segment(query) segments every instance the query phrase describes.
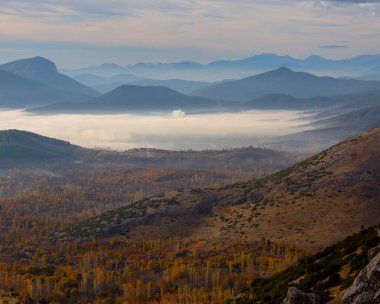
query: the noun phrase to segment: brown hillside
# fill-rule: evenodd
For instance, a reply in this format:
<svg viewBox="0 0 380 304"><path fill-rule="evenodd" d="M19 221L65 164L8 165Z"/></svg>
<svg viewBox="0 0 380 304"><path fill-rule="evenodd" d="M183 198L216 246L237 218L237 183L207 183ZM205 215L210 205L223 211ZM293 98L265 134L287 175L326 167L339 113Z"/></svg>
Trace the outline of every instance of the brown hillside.
<svg viewBox="0 0 380 304"><path fill-rule="evenodd" d="M186 237L196 240L204 240L208 245L228 243L237 239L252 240L261 238L278 239L314 250L320 249L334 243L364 227L371 226L380 223L380 127L345 141L301 163L260 180L241 183L218 189L186 190L173 192L143 200L135 204L114 210L74 226L67 230L54 236L61 240L95 235L107 236L117 234L125 235L130 238L147 239L170 237Z"/></svg>

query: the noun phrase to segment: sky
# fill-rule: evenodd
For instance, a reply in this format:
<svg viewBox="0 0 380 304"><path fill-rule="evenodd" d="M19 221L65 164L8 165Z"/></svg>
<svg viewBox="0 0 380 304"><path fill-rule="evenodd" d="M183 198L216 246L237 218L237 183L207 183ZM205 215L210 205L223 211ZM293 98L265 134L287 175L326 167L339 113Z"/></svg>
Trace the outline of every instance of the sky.
<svg viewBox="0 0 380 304"><path fill-rule="evenodd" d="M98 0L0 0L0 62L36 56L46 57L56 62L60 68L75 68L108 63L116 63L124 66L139 62L174 62L184 60L190 60L205 63L220 59L239 59L262 53L275 53L303 58L315 53L330 58L346 58L361 54L380 54L380 0L338 0L334 1L292 0Z"/></svg>

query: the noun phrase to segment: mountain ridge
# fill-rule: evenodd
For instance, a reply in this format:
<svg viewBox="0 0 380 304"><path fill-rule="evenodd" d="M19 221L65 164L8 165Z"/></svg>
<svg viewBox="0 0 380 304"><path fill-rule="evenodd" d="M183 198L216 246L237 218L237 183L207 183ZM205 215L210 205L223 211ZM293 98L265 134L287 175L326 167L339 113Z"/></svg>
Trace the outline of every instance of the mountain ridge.
<svg viewBox="0 0 380 304"><path fill-rule="evenodd" d="M85 68L69 71L64 71L69 75L73 76L79 74L89 72L101 76L111 76L121 72L127 72L136 73L136 76L152 78L182 78L190 80L195 78L207 81L220 81L227 77L241 78L254 72L263 72L284 66L293 69L328 74L335 77L339 73L343 73L347 76L359 76L376 72L376 68L380 63L380 55L376 54L372 55L362 55L341 59L330 59L317 55L311 55L305 58L297 58L287 55L281 55L264 53L240 59L232 60L215 60L205 64L191 61L184 61L164 63L160 62L156 63L150 63L142 62L134 64L130 64L125 67L118 66L118 69L111 71L106 69L102 70L101 66Z"/></svg>
<svg viewBox="0 0 380 304"><path fill-rule="evenodd" d="M69 113L78 113L82 112L89 113L99 112L104 113L113 113L121 111L158 111L167 110L172 111L180 109L182 110L195 109L204 109L216 107L217 102L208 98L193 96L188 96L165 87L127 85L123 85L101 96L86 102L76 103L59 103L43 107L32 109L29 111L40 113L52 113L56 112L60 113L64 112Z"/></svg>
<svg viewBox="0 0 380 304"><path fill-rule="evenodd" d="M206 87L193 92L192 95L197 96L201 96L211 98L216 100L235 101L247 101L269 94L283 94L292 96L298 98L307 98L319 96L329 96L362 92L380 89L380 82L376 81L364 81L348 79L338 79L330 77L320 77L304 72L295 72L287 68L283 67L275 70L237 80L224 82Z"/></svg>

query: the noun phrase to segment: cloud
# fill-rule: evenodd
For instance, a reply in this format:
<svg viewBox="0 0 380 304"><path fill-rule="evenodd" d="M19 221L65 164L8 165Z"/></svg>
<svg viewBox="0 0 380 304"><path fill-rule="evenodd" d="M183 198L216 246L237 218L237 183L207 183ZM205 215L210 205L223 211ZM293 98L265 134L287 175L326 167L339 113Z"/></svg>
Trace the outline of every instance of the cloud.
<svg viewBox="0 0 380 304"><path fill-rule="evenodd" d="M379 8L380 0L297 0L298 5L306 7L325 9L327 9L342 8L340 9L348 8L365 9L363 10L374 9Z"/></svg>
<svg viewBox="0 0 380 304"><path fill-rule="evenodd" d="M337 49L346 48L349 46L343 45L322 45L324 46L320 46L320 48L325 49Z"/></svg>
<svg viewBox="0 0 380 304"><path fill-rule="evenodd" d="M180 110L176 110L172 111L171 116L174 117L178 118L182 118L186 116L186 114L183 110L179 109Z"/></svg>
<svg viewBox="0 0 380 304"><path fill-rule="evenodd" d="M28 52L28 56L42 55L56 61L60 67L69 67L99 64L112 61L124 65L141 61L156 62L178 61L183 59L204 62L220 59L238 59L260 53L278 53L300 57L305 57L316 52L326 55L319 46L327 42L326 37L339 37L343 40L355 41L347 48L340 48L340 53L336 52L336 56L349 57L362 53L375 53L380 47L377 37L380 30L380 23L375 19L380 13L378 2L362 1L260 0L159 0L34 0L0 0L0 48L29 49L33 43L32 52ZM2 51L0 58L2 62L18 58ZM25 42L22 46L17 46L21 40Z"/></svg>
<svg viewBox="0 0 380 304"><path fill-rule="evenodd" d="M194 7L193 1L187 1L181 0L177 1L165 0L156 1L148 0L109 0L105 1L101 0L83 0L79 1L69 0L37 0L33 1L21 0L2 0L1 5L0 12L10 15L21 15L30 19L38 18L43 21L50 23L59 23L64 21L76 22L94 20L117 19L124 19L130 17L140 17L140 12L149 11L159 12L165 15L176 14L178 15L185 14Z"/></svg>
<svg viewBox="0 0 380 304"><path fill-rule="evenodd" d="M380 3L380 0L328 0L326 1L335 2L351 4L369 3Z"/></svg>

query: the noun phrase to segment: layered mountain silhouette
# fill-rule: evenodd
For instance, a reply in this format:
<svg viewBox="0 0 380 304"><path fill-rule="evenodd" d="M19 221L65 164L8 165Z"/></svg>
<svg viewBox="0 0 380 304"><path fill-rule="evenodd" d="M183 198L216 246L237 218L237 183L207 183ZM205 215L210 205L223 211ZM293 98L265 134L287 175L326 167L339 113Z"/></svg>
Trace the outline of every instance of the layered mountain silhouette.
<svg viewBox="0 0 380 304"><path fill-rule="evenodd" d="M69 92L57 89L37 81L24 78L12 73L6 72L0 69L0 108L24 108L58 102L62 102L79 99L83 99L83 97L76 94L70 94Z"/></svg>
<svg viewBox="0 0 380 304"><path fill-rule="evenodd" d="M73 70L63 70L64 73L70 76L73 76L81 74L91 74L103 77L110 77L115 75L120 74L126 73L125 68L119 65L111 63L105 63L97 66L93 66L85 68Z"/></svg>
<svg viewBox="0 0 380 304"><path fill-rule="evenodd" d="M34 58L19 60L5 64L0 66L0 108L24 108L61 102L78 101L82 101L100 95L95 90L85 86L65 75L58 73L54 63L46 59L39 57Z"/></svg>
<svg viewBox="0 0 380 304"><path fill-rule="evenodd" d="M96 96L100 94L93 89L86 86L63 74L58 73L56 65L52 62L44 58L40 57L34 57L36 58L24 59L18 60L1 65L0 64L0 69L17 75L21 77L37 81L48 85L55 88L77 94L85 96Z"/></svg>
<svg viewBox="0 0 380 304"><path fill-rule="evenodd" d="M239 80L224 82L198 90L191 94L195 96L201 96L211 98L218 100L235 101L246 101L269 94L284 94L299 98L305 98L319 96L329 96L362 92L373 90L380 89L380 82L376 81L364 81L348 79L339 79L328 77L320 77L310 74L302 72L295 72L287 68L282 68L275 70Z"/></svg>
<svg viewBox="0 0 380 304"><path fill-rule="evenodd" d="M179 92L183 94L189 94L194 91L208 86L211 84L207 82L195 81L176 79L160 80L148 79L144 79L133 82L134 85L151 86L160 86L167 87L171 89Z"/></svg>
<svg viewBox="0 0 380 304"><path fill-rule="evenodd" d="M228 68L246 68L255 69L259 68L264 69L275 69L281 67L286 67L295 69L312 70L316 71L320 70L325 71L341 71L352 72L355 70L370 70L379 65L380 59L380 55L363 55L350 58L337 60L327 59L317 55L312 55L304 59L300 59L289 56L283 56L275 54L261 54L238 60L221 60L212 62L208 64L209 67Z"/></svg>
<svg viewBox="0 0 380 304"><path fill-rule="evenodd" d="M322 112L315 117L324 117L341 114L348 111L378 106L380 106L380 89L366 92L331 96L319 96L307 98L297 98L292 96L281 94L268 94L242 103L244 109L278 110L322 110Z"/></svg>
<svg viewBox="0 0 380 304"><path fill-rule="evenodd" d="M72 77L80 82L84 84L92 87L99 92L106 93L113 90L122 85L129 84L143 86L160 86L167 87L171 89L179 92L183 94L189 94L194 91L199 89L210 85L211 83L206 82L177 79L160 80L154 79L149 79L138 77L132 74L120 74L110 77L102 77L90 74L82 74Z"/></svg>
<svg viewBox="0 0 380 304"><path fill-rule="evenodd" d="M161 80L143 79L133 82L129 85L122 85L101 96L79 104L75 101L65 102L37 109L42 112L96 112L100 111L111 112L135 110L144 111L164 111L178 109L210 109L214 111L238 111L250 109L303 110L313 109L322 110L333 107L344 107L355 109L379 105L380 87L380 81L363 81L351 79L339 79L328 77L320 77L302 72L295 72L285 68L276 70L235 81L226 81L211 85L207 83L174 79L170 80ZM108 80L107 78L86 75L82 76L91 82ZM185 93L195 88L199 88L189 96L172 89L175 88ZM111 83L102 87L106 90L112 89L116 84ZM130 75L119 75L108 79L130 77Z"/></svg>
<svg viewBox="0 0 380 304"><path fill-rule="evenodd" d="M281 67L285 67L297 70L322 73L330 75L337 75L337 73L356 77L361 75L378 73L378 68L380 65L380 55L363 55L350 58L337 60L327 59L317 55L313 55L304 59L300 59L289 56L285 56L274 54L261 54L238 60L220 60L211 62L207 64L201 64L197 62L187 61L168 63L137 63L124 68L118 65L106 64L102 66L79 69L75 71L69 71L70 75L75 75L85 73L90 73L102 76L106 75L111 76L120 73L132 73L141 77L157 78L163 75L170 78L184 78L189 79L197 77L197 79L218 80L228 77L241 78L245 75L255 73L276 69Z"/></svg>
<svg viewBox="0 0 380 304"><path fill-rule="evenodd" d="M185 95L165 87L140 86L128 85L123 85L110 92L89 101L77 103L73 102L59 103L31 110L35 112L68 113L113 113L123 111L163 111L181 109L185 110L190 109L205 109L217 107L217 102L208 98Z"/></svg>
<svg viewBox="0 0 380 304"><path fill-rule="evenodd" d="M105 85L111 85L120 84L115 86L119 86L123 84L127 84L143 79L132 74L119 74L109 77L104 77L91 74L80 74L73 77L76 80L88 86L93 87Z"/></svg>

